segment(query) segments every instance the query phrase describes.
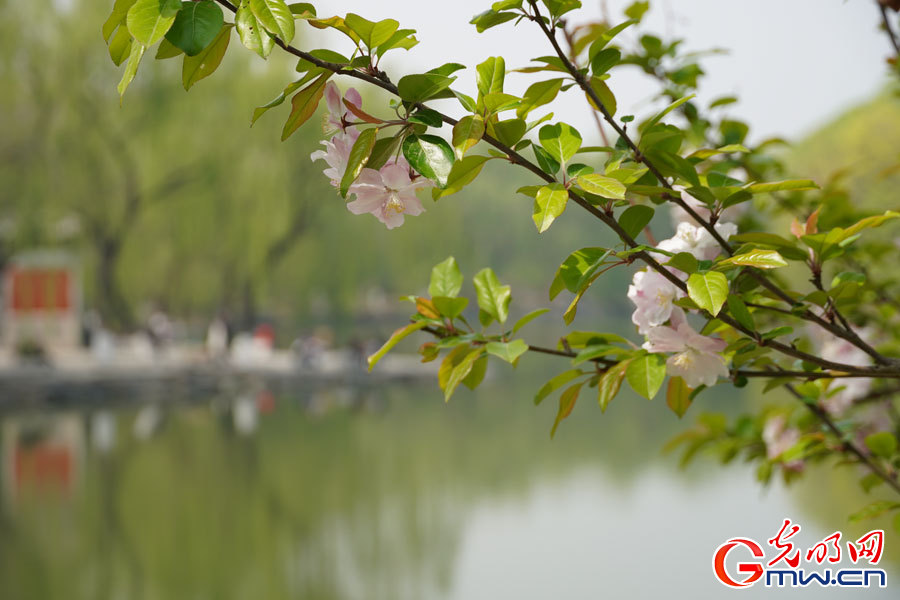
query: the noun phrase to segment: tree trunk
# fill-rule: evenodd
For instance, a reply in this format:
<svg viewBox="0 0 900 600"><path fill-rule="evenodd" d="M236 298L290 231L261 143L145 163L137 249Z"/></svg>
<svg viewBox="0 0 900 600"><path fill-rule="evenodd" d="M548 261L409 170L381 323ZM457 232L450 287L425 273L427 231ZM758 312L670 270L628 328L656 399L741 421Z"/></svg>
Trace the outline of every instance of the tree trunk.
<svg viewBox="0 0 900 600"><path fill-rule="evenodd" d="M121 244L115 240L107 240L98 247L99 252L96 278L97 292L97 305L102 318L106 326L116 331L131 331L136 327L136 321L134 315L119 285L116 273L118 262L121 252Z"/></svg>

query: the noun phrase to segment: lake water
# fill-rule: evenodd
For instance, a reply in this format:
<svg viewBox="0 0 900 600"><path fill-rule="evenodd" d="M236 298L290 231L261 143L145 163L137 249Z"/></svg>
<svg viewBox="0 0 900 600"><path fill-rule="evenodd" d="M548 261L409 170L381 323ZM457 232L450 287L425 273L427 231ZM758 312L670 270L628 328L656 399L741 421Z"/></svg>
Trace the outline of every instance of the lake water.
<svg viewBox="0 0 900 600"><path fill-rule="evenodd" d="M689 425L698 410L718 410L741 399L709 395L679 421L659 399L651 403L624 393L602 416L593 399L585 396L551 442L549 433L556 407L552 399L536 409L531 402L532 383L497 377L475 393L461 392L447 405L433 384L362 389L336 388L276 397L264 391L175 400L137 407L101 398L89 408L7 412L1 416L3 467L0 519L0 598L5 600L106 599L370 599L720 598L733 594L714 580L711 557L718 545L737 535L764 542L776 534L786 516L803 526L799 546L806 548L838 529L854 539L875 526L886 528L887 589L766 590L761 584L740 592L741 597L894 598L900 581L900 541L887 522L847 523L847 515L872 500L857 491L853 469L817 469L796 486L760 488L749 465L722 466L706 458L680 471L677 457L660 454L665 441Z"/></svg>

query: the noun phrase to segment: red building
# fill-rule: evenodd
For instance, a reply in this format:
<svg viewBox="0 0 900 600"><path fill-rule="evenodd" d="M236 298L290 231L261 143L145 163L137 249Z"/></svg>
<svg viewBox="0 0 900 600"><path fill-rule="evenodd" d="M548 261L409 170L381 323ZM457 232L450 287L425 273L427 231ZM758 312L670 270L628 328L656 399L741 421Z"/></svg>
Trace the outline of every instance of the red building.
<svg viewBox="0 0 900 600"><path fill-rule="evenodd" d="M80 317L81 291L75 261L65 253L48 251L19 254L9 262L3 275L2 332L2 339L5 346L15 349L27 344L39 346L48 353L77 347L80 339Z"/></svg>

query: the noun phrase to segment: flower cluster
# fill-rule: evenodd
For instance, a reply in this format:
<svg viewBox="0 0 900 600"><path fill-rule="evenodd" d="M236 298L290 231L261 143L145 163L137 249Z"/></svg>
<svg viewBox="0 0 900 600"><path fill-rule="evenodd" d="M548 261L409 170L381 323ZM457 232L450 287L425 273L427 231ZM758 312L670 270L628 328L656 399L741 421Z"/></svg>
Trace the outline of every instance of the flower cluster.
<svg viewBox="0 0 900 600"><path fill-rule="evenodd" d="M412 172L405 158L399 156L388 161L379 169L363 168L355 183L349 187L348 195L357 198L346 205L353 214L371 213L390 230L403 224L405 215L420 215L425 209L416 195L416 191L433 185L431 181ZM342 98L340 91L334 83L329 82L324 90L328 111L324 125L327 134L332 138L322 142L326 149L314 152L311 156L312 161L323 160L329 165L324 171L334 187L339 187L349 162L350 153L360 133L350 122L350 112L343 101L361 107L361 95L351 87Z"/></svg>
<svg viewBox="0 0 900 600"><path fill-rule="evenodd" d="M628 297L635 306L632 321L646 338L645 349L651 352L675 353L667 359L667 374L682 377L689 387L694 388L702 384L709 386L714 385L719 376L728 377L727 361L721 354L727 344L723 340L701 335L687 322L685 312L673 303L685 295L680 289L659 272L647 269L636 272L628 291ZM658 249L671 253L686 252L703 261L713 260L720 252L719 244L707 230L692 220L687 212L679 208L673 212L676 228L675 236L656 245ZM709 214L709 209L684 191L681 198L702 217ZM716 232L726 240L738 231L734 223L720 222L715 225ZM687 275L674 268L669 268L672 274L682 279ZM664 259L663 255L657 254L657 258Z"/></svg>
<svg viewBox="0 0 900 600"><path fill-rule="evenodd" d="M864 396L870 391L872 384L872 378L844 378L836 380L823 404L824 408L831 414L835 416L841 416L858 399ZM872 358L862 350L845 340L818 330L815 335L820 341L820 347L819 354L823 359L855 366L872 366ZM864 339L870 337L870 332L865 330L857 333Z"/></svg>
<svg viewBox="0 0 900 600"><path fill-rule="evenodd" d="M801 435L798 429L789 425L785 416L780 414L768 418L763 428L762 438L766 448L766 455L769 460L777 460L782 458L785 453L796 445L800 440ZM804 464L802 460L796 458L784 462L783 466L788 470L800 471Z"/></svg>

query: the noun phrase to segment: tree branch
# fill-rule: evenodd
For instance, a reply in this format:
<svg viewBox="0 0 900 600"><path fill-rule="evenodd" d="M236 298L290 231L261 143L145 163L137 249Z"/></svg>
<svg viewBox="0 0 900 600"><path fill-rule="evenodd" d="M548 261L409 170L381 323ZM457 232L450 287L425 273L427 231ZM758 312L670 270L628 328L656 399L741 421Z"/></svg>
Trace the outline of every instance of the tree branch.
<svg viewBox="0 0 900 600"><path fill-rule="evenodd" d="M900 377L900 368L862 367L841 364L823 359L774 340L764 340L758 333L746 328L732 318L720 313L716 318L748 336L762 346L768 346L783 354L815 364L824 369L857 374L861 376ZM636 155L668 190L673 190L672 186L651 162L642 157L635 144L609 113L597 95L571 63L542 19L536 19L571 74L601 110L605 119L626 142ZM285 51L321 68L370 83L394 95L399 96L398 88L383 74L379 77L347 68L343 65L325 61L292 46L275 37L276 44ZM608 226L632 250L640 245L618 224L611 212L604 212L570 189L568 193L570 199ZM483 140L505 154L511 163L520 165L548 183L557 183L556 178L549 174L514 150L489 135L485 134ZM634 259L640 259L685 293L687 289L685 283L654 259L648 252L641 250L633 254ZM730 247L708 222L701 219L694 210L679 197L668 197L705 227L731 253ZM445 124L455 125L458 121L436 110ZM237 8L228 0L215 0L234 13ZM824 326L833 327L842 338L847 334L823 320ZM535 0L529 1L537 12ZM417 103L416 108L424 108L425 104Z"/></svg>
<svg viewBox="0 0 900 600"><path fill-rule="evenodd" d="M900 39L894 31L890 23L889 16L887 12L887 8L885 4L878 0L875 0L879 7L881 13L883 26L888 36L897 56L900 57Z"/></svg>
<svg viewBox="0 0 900 600"><path fill-rule="evenodd" d="M888 473L853 441L849 439L837 426L826 410L817 404L807 403L799 392L787 383L784 387L796 398L802 402L826 427L839 441L843 450L857 458L857 460L889 485L895 492L900 493L900 485L895 474Z"/></svg>
<svg viewBox="0 0 900 600"><path fill-rule="evenodd" d="M719 233L712 222L705 220L676 193L672 185L653 163L639 149L637 145L626 132L615 120L600 98L581 72L569 59L560 46L553 31L549 29L541 15L536 0L528 0L534 12L531 20L537 23L571 76L591 100L593 104L602 114L604 118L633 152L635 159L643 163L656 178L661 185L674 193L665 195L665 199L676 204L711 235L729 256L734 254L733 248ZM800 317L806 320L815 323L835 335L850 342L871 356L877 362L884 365L895 363L880 354L865 342L851 329L844 329L826 321L807 309ZM801 306L798 302L760 273L750 270L750 276L768 290L793 307Z"/></svg>

